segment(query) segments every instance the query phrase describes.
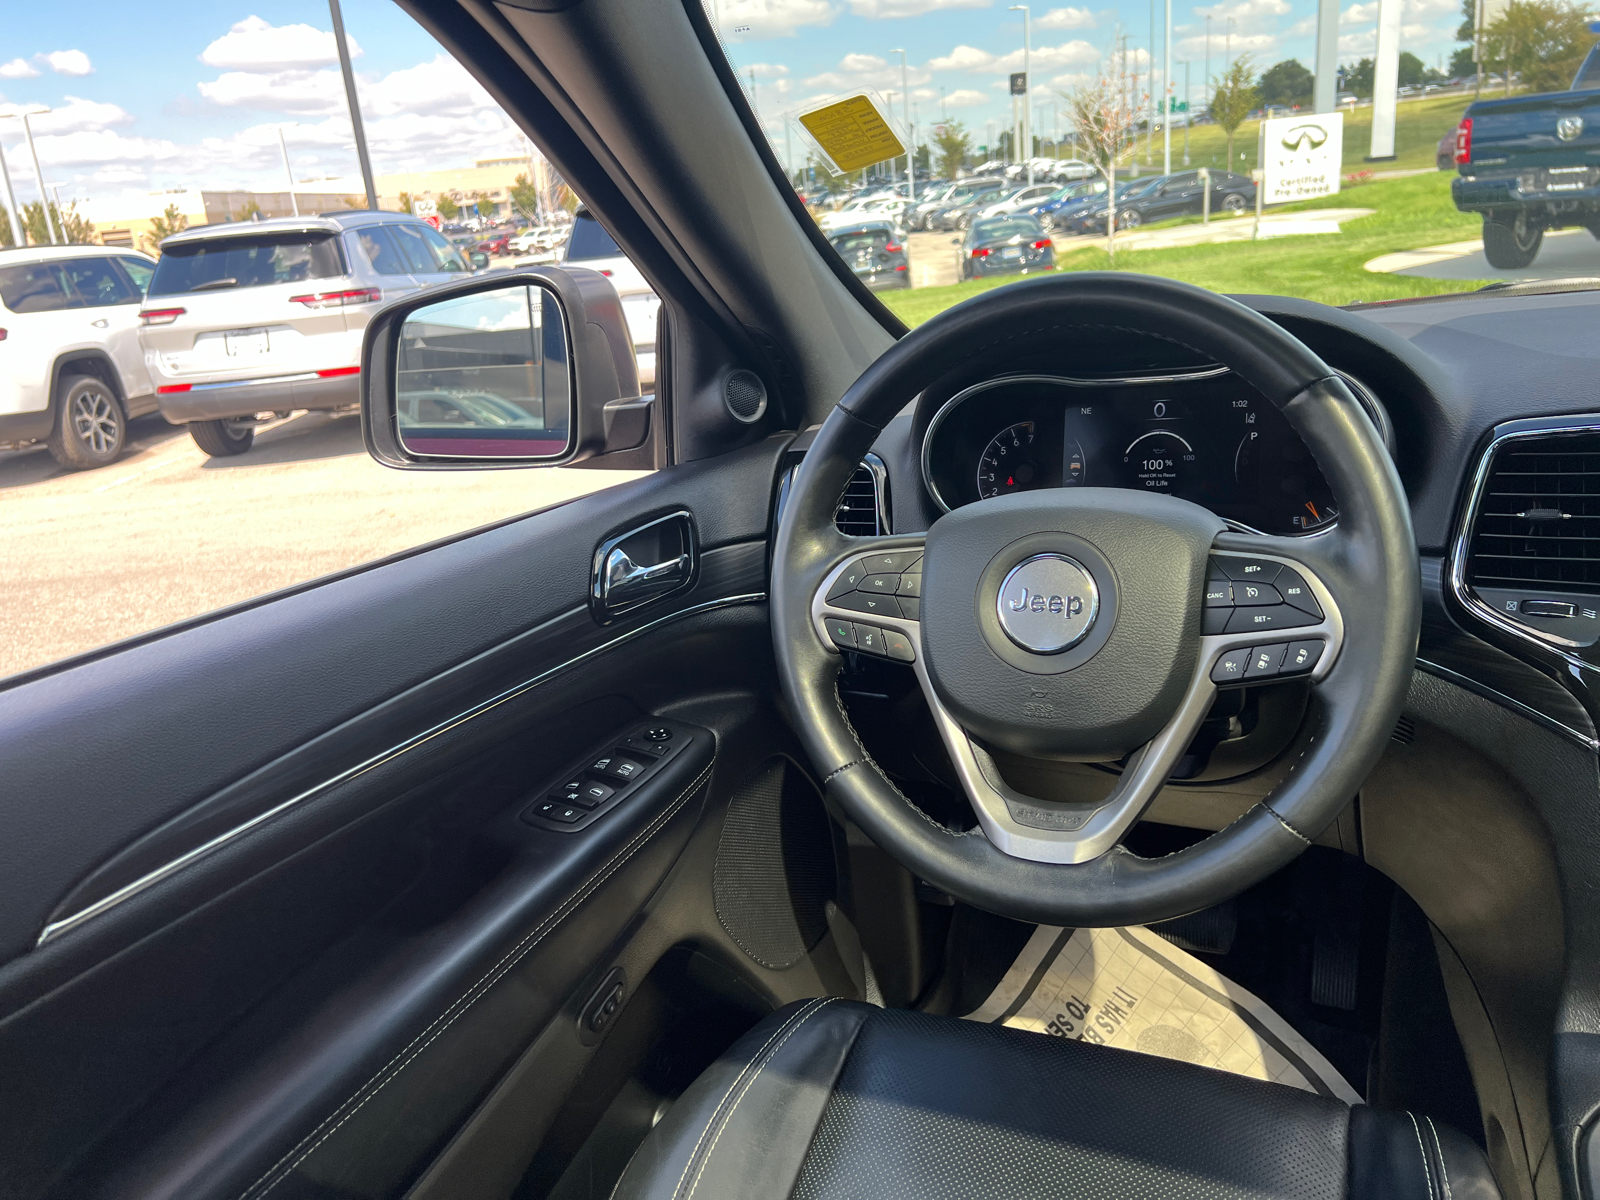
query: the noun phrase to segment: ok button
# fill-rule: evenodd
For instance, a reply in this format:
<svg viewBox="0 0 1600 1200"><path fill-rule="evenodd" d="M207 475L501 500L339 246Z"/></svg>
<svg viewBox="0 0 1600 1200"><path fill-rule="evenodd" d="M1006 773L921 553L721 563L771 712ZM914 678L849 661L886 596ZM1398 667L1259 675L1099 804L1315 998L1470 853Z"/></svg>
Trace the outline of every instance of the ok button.
<svg viewBox="0 0 1600 1200"><path fill-rule="evenodd" d="M1269 584L1242 582L1235 582L1233 586L1235 604L1242 606L1253 606L1274 605L1283 603L1283 599L1277 588Z"/></svg>

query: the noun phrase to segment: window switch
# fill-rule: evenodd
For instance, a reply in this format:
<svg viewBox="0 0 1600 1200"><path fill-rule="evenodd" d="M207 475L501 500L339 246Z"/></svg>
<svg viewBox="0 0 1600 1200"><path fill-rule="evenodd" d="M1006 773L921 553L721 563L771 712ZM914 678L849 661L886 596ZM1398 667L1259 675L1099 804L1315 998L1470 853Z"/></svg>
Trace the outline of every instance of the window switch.
<svg viewBox="0 0 1600 1200"><path fill-rule="evenodd" d="M620 749L611 760L610 766L604 771L607 777L624 783L630 782L643 774L647 769L645 765L632 759L622 756Z"/></svg>
<svg viewBox="0 0 1600 1200"><path fill-rule="evenodd" d="M615 789L608 785L597 781L592 781L585 784L582 789L579 803L590 809L596 808L610 799L615 793Z"/></svg>

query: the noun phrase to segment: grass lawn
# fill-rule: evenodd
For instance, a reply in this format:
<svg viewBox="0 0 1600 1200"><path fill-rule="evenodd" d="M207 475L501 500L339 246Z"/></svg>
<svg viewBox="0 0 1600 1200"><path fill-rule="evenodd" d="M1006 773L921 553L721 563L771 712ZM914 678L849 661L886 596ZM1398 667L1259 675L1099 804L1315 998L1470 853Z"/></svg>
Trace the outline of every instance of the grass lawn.
<svg viewBox="0 0 1600 1200"><path fill-rule="evenodd" d="M1364 162L1370 148L1373 107L1345 110L1343 160L1345 172L1434 167L1436 143L1443 133L1456 127L1472 98L1469 94L1421 99L1403 99L1397 104L1395 136L1396 159L1379 163ZM1216 125L1197 125L1189 131L1191 166L1222 167L1226 154L1226 137ZM1233 170L1246 174L1257 165L1258 122L1245 122L1235 133ZM1145 145L1141 137L1133 156L1144 175L1159 172L1162 159L1162 140L1158 131L1151 149L1151 166L1145 167ZM1174 170L1182 165L1183 129L1172 129Z"/></svg>
<svg viewBox="0 0 1600 1200"><path fill-rule="evenodd" d="M1178 279L1221 292L1274 294L1301 297L1333 305L1471 290L1481 284L1468 281L1434 280L1364 271L1362 264L1381 254L1473 238L1481 228L1477 215L1458 213L1450 198L1449 173L1434 172L1347 188L1337 195L1273 209L1278 213L1330 207L1369 207L1377 210L1373 215L1345 223L1341 235L1292 237L1117 253L1114 268ZM915 325L982 290L1017 280L1013 278L884 294L885 303L908 325ZM1102 244L1070 251L1071 241L1063 241L1058 260L1058 271L1106 270L1112 268Z"/></svg>

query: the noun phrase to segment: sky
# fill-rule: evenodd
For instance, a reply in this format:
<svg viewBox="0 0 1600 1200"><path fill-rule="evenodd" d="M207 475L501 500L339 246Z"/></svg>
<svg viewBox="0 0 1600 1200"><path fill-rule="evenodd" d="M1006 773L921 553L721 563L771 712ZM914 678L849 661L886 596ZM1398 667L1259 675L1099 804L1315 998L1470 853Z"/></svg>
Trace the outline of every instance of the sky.
<svg viewBox="0 0 1600 1200"><path fill-rule="evenodd" d="M902 48L919 141L941 116L962 121L985 143L990 121L1003 130L1011 122L1007 75L1023 69L1023 13L1010 10L1010 0L705 0L731 58L754 95L765 127L782 155L784 116L822 98L861 88L875 89L900 117L902 110ZM1120 30L1142 75L1149 73L1154 12L1157 96L1159 92L1163 8L1146 0L1120 0L1108 8L1089 0L1084 6L1034 3L1030 12L1034 134L1052 134L1051 100L1065 110L1057 92L1085 81L1102 65ZM1249 53L1258 71L1290 57L1314 66L1316 0L1229 0L1202 6L1172 0L1174 93L1183 96L1187 59L1190 100L1203 103L1209 15L1211 74L1220 73L1230 42L1233 54ZM1460 20L1461 0L1403 0L1401 45L1432 67L1447 64ZM1377 1L1341 5L1339 61L1347 64L1374 53ZM804 153L791 141L791 154L800 162Z"/></svg>
<svg viewBox="0 0 1600 1200"><path fill-rule="evenodd" d="M31 121L45 180L66 200L95 200L174 187L281 190L285 185L277 137L283 128L297 181L355 175L357 168L326 0L170 0L153 10L117 0L75 0L70 4L12 4L0 35L0 139L20 201L36 199L39 193L19 122L2 114L50 107ZM1006 74L1021 67L1022 14L1007 10L1007 0L704 0L743 79L754 72L757 109L780 151L786 114L811 100L867 86L890 93L898 111L903 47L919 129L938 119L942 87L945 112L982 134L988 121L1009 122ZM346 0L343 7L375 172L464 167L479 159L524 152L521 134L481 87L391 0ZM1174 1L1174 59L1189 58L1193 99L1202 97L1206 15L1212 16L1211 65L1220 71L1231 17L1234 52L1250 52L1260 68L1290 56L1312 63L1314 0L1232 0L1200 7ZM1092 73L1121 28L1142 64L1150 54L1150 0L1121 0L1112 8L1033 6L1031 68L1038 102ZM1460 0L1404 0L1404 45L1431 65L1452 51ZM1377 3L1367 0L1341 10L1341 59L1348 62L1372 52Z"/></svg>

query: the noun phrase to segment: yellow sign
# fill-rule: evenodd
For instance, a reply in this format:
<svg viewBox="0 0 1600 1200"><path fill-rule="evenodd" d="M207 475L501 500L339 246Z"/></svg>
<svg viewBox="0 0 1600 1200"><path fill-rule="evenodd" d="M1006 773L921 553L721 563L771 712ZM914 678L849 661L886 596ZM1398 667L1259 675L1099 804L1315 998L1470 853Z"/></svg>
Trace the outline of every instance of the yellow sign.
<svg viewBox="0 0 1600 1200"><path fill-rule="evenodd" d="M800 115L798 119L841 172L847 173L905 154L905 147L867 96L857 95Z"/></svg>

